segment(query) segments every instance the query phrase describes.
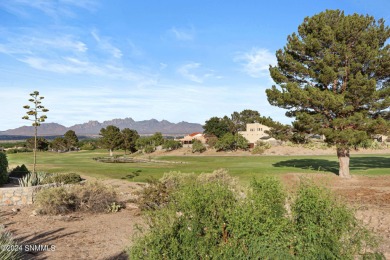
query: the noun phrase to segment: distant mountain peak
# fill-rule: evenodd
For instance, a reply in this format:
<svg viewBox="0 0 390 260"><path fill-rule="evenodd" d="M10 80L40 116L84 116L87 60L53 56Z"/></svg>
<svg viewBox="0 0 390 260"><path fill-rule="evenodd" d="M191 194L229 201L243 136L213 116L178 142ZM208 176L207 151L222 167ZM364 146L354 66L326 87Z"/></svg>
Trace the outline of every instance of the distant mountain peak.
<svg viewBox="0 0 390 260"><path fill-rule="evenodd" d="M66 127L57 123L43 123L38 129L38 135L63 135L66 131L71 130L75 131L77 135L98 135L101 129L106 127L109 125L115 125L121 129L128 128L136 130L140 134L152 134L156 132L160 132L166 135L183 135L194 132L203 132L202 125L195 123L191 123L183 121L178 123L172 123L166 120L159 121L154 119L139 121L135 121L130 117L122 119L118 118L110 120L104 121L101 123L95 120L91 120L82 124L77 124L70 127ZM4 131L0 131L0 135L15 135L34 136L34 128L31 126L23 126L18 128Z"/></svg>

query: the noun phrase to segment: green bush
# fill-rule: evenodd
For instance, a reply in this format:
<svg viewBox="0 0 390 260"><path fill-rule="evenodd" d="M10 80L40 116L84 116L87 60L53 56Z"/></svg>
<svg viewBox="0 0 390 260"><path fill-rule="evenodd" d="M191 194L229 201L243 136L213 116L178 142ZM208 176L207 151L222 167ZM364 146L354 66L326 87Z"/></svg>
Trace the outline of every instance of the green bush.
<svg viewBox="0 0 390 260"><path fill-rule="evenodd" d="M88 142L84 144L79 148L82 150L94 150L96 149L96 145L95 144L91 142Z"/></svg>
<svg viewBox="0 0 390 260"><path fill-rule="evenodd" d="M0 248L1 246L0 255L0 259L7 260L19 260L24 259L23 257L22 250L22 246L17 244L13 239L10 233L6 231L5 231L3 227L0 227Z"/></svg>
<svg viewBox="0 0 390 260"><path fill-rule="evenodd" d="M216 142L215 147L217 151L234 151L238 149L245 150L249 149L248 148L249 143L248 142L242 135L238 134L232 135L234 134L228 133L223 136Z"/></svg>
<svg viewBox="0 0 390 260"><path fill-rule="evenodd" d="M8 168L8 162L6 154L2 152L0 152L0 185L4 184L8 182L8 172L7 174Z"/></svg>
<svg viewBox="0 0 390 260"><path fill-rule="evenodd" d="M182 147L182 143L180 141L176 141L171 139L169 140L165 140L164 145L163 143L162 148L167 150L169 151L176 150Z"/></svg>
<svg viewBox="0 0 390 260"><path fill-rule="evenodd" d="M193 139L192 148L192 153L201 153L207 150L206 149L206 148L204 144L200 141L195 139L194 141Z"/></svg>
<svg viewBox="0 0 390 260"><path fill-rule="evenodd" d="M153 153L156 149L156 147L152 145L148 145L144 147L144 152L148 154L151 153Z"/></svg>
<svg viewBox="0 0 390 260"><path fill-rule="evenodd" d="M340 202L326 189L305 183L301 185L295 196L284 191L280 181L273 178L265 178L257 181L253 181L245 196L241 196L231 187L230 182L220 181L226 178L226 174L222 172L213 174L220 178L201 177L197 179L191 178L183 182L172 181L180 184L166 191L167 202L157 210L147 211L148 229L147 234L138 239L128 251L130 259L290 259L294 258L303 259L348 259L372 257L383 259L381 254L375 251L376 246L375 241L368 231L355 219L353 212ZM171 180L175 180L178 175L173 174ZM364 252L371 252L370 256Z"/></svg>
<svg viewBox="0 0 390 260"><path fill-rule="evenodd" d="M263 154L266 150L271 148L271 145L269 143L261 141L257 141L254 148L252 149L251 153L254 154Z"/></svg>
<svg viewBox="0 0 390 260"><path fill-rule="evenodd" d="M32 152L32 150L27 148L14 148L12 149L8 149L7 152L8 154L23 153L28 152Z"/></svg>
<svg viewBox="0 0 390 260"><path fill-rule="evenodd" d="M96 182L92 183L88 183L84 185L77 185L65 187L56 187L44 189L38 192L34 205L39 213L44 214L65 214L70 212L79 211L96 213L101 212L106 212L112 208L114 203L117 204L117 197L115 191L111 188L99 183Z"/></svg>
<svg viewBox="0 0 390 260"><path fill-rule="evenodd" d="M30 173L30 172L24 164L20 165L22 166L17 166L13 169L11 171L9 174L9 177L21 178Z"/></svg>
<svg viewBox="0 0 390 260"><path fill-rule="evenodd" d="M295 254L307 259L351 259L366 246L375 246L375 240L366 229L361 226L354 216L354 212L348 208L328 190L324 188L307 182L303 182L298 191L297 197L292 207L293 224L297 235L294 245Z"/></svg>
<svg viewBox="0 0 390 260"><path fill-rule="evenodd" d="M50 174L40 183L42 184L53 183L70 184L74 184L78 183L83 180L82 179L80 175L75 173L52 173L54 174Z"/></svg>

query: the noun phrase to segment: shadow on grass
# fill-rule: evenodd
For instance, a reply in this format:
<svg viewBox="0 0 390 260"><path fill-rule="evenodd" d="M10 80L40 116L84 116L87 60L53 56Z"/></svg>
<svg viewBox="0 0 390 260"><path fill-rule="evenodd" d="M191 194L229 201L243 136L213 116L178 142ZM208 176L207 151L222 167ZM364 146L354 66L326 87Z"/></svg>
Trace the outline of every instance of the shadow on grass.
<svg viewBox="0 0 390 260"><path fill-rule="evenodd" d="M275 167L291 167L316 171L326 172L330 172L336 174L338 174L339 165L338 161L333 161L322 159L292 159L278 162L272 165ZM350 170L363 170L379 168L390 168L390 158L384 157L351 157L350 162Z"/></svg>

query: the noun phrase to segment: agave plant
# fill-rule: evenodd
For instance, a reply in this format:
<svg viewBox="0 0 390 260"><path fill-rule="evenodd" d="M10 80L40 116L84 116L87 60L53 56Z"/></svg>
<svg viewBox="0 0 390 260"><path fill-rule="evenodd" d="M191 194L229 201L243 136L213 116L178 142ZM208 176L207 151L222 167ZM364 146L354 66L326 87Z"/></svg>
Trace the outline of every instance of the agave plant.
<svg viewBox="0 0 390 260"><path fill-rule="evenodd" d="M11 235L8 231L5 231L3 227L0 227L0 244L1 248L0 253L0 259L6 259L19 260L23 259L22 250L22 245L18 245L13 239Z"/></svg>
<svg viewBox="0 0 390 260"><path fill-rule="evenodd" d="M28 187L40 185L48 175L48 173L42 172L38 172L34 173L30 173L19 179L19 186L22 187Z"/></svg>

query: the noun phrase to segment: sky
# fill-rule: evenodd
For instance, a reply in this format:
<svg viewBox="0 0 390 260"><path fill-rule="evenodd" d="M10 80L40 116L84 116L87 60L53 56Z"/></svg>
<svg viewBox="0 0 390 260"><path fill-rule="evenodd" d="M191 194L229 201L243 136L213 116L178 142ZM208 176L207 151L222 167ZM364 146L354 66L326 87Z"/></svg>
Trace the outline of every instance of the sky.
<svg viewBox="0 0 390 260"><path fill-rule="evenodd" d="M42 104L49 109L47 122L55 122L68 127L93 120L101 121L130 117L137 121L153 119L166 120L176 123L183 121L202 124L214 115L220 117L247 109L257 110L262 115L284 123L289 123L293 120L285 116L285 110L270 105L264 92L274 84L269 75L269 65L276 65L275 52L285 46L287 36L295 32L305 17L314 15L328 9L341 9L347 14L359 13L373 15L376 19L384 18L389 26L390 14L390 0L276 0L272 1L248 0L207 0L167 0L161 1L139 0L0 0L0 131L31 124L22 118L26 112L23 106L29 104L30 92L39 91L44 98Z"/></svg>

